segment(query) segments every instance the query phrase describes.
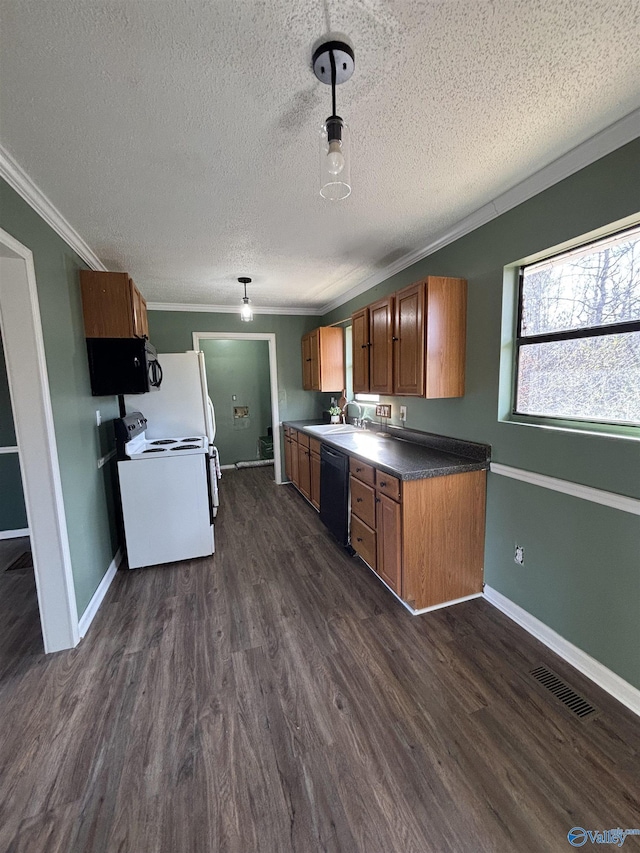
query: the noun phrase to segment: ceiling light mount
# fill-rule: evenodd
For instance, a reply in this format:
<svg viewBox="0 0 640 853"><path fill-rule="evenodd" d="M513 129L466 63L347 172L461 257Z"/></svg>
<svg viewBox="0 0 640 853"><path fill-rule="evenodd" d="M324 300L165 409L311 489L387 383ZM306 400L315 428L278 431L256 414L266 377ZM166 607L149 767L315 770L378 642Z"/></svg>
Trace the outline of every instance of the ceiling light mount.
<svg viewBox="0 0 640 853"><path fill-rule="evenodd" d="M240 313L242 321L249 322L253 320L253 315L246 289L248 284L251 283L252 279L248 277L239 277L238 280L244 287L244 295L242 299L242 305Z"/></svg>
<svg viewBox="0 0 640 853"><path fill-rule="evenodd" d="M351 194L350 173L350 140L349 129L341 117L337 115L336 102L336 86L349 80L355 68L355 58L353 48L344 41L335 39L320 43L312 54L312 63L315 76L322 82L331 86L332 96L332 113L321 127L320 140L320 194L325 198L331 200L341 200Z"/></svg>

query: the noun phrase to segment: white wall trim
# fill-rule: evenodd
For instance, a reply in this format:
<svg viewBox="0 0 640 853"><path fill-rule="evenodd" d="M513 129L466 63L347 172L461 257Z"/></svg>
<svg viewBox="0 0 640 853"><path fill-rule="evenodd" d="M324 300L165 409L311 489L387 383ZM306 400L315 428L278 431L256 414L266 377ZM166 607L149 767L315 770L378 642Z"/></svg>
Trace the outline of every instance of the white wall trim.
<svg viewBox="0 0 640 853"><path fill-rule="evenodd" d="M554 631L545 624L490 586L485 585L484 597L493 605L600 687L635 713L640 715L640 691L592 657Z"/></svg>
<svg viewBox="0 0 640 853"><path fill-rule="evenodd" d="M563 493L640 516L640 500L619 494L525 470L504 465L499 463L490 462L490 472Z"/></svg>
<svg viewBox="0 0 640 853"><path fill-rule="evenodd" d="M5 148L0 145L0 175L54 230L92 269L99 270L107 269L79 234L34 182Z"/></svg>
<svg viewBox="0 0 640 853"><path fill-rule="evenodd" d="M272 426L274 450L274 476L276 484L281 484L282 480L281 465L280 434L279 400L276 345L276 333L263 333L197 332L193 331L192 335L193 347L194 351L200 351L200 340L267 340L269 347L269 356Z"/></svg>
<svg viewBox="0 0 640 853"><path fill-rule="evenodd" d="M98 586L79 621L79 629L80 639L86 635L93 620L98 611L115 576L119 566L123 558L122 550L119 548L110 564L108 569Z"/></svg>
<svg viewBox="0 0 640 853"><path fill-rule="evenodd" d="M0 447L0 456L1 454L5 454L18 453L19 451L18 446L2 446L4 447Z"/></svg>
<svg viewBox="0 0 640 853"><path fill-rule="evenodd" d="M220 305L204 304L147 302L147 310L207 313L240 314L240 305ZM323 308L285 307L271 307L257 306L252 303L254 318L262 314L271 315L322 316L325 312Z"/></svg>
<svg viewBox="0 0 640 853"><path fill-rule="evenodd" d="M489 202L442 233L423 248L403 256L383 270L377 272L325 305L321 313L326 314L373 287L494 219L635 139L640 135L640 109L637 109L593 136Z"/></svg>
<svg viewBox="0 0 640 853"><path fill-rule="evenodd" d="M30 535L29 528L26 528L0 531L0 540L9 540L9 539L25 537Z"/></svg>
<svg viewBox="0 0 640 853"><path fill-rule="evenodd" d="M74 647L79 641L77 608L48 378L33 256L32 252L4 230L0 229L0 326L5 352L10 395L14 417L25 503L30 531L36 585L45 653Z"/></svg>

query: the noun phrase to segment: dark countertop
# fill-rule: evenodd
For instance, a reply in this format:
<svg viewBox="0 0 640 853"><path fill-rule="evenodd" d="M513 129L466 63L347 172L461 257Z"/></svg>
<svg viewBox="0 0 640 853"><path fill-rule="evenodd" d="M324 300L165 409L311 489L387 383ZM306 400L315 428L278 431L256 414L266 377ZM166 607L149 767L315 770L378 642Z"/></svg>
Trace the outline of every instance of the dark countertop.
<svg viewBox="0 0 640 853"><path fill-rule="evenodd" d="M386 430L389 437L379 437L379 431L374 423L373 428L346 434L319 436L308 433L312 437L378 468L402 480L413 480L480 470L489 470L490 446L413 430L390 427ZM323 423L317 419L283 421L284 425L306 432L305 427Z"/></svg>

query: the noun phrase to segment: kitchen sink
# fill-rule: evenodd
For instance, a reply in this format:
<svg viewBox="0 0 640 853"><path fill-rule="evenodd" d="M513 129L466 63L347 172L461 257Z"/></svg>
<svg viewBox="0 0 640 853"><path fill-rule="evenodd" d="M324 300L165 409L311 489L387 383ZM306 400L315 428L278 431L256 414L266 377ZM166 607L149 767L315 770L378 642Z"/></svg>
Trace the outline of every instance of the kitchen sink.
<svg viewBox="0 0 640 853"><path fill-rule="evenodd" d="M349 424L320 424L322 425L306 426L304 428L304 432L319 436L323 436L352 433L363 431Z"/></svg>

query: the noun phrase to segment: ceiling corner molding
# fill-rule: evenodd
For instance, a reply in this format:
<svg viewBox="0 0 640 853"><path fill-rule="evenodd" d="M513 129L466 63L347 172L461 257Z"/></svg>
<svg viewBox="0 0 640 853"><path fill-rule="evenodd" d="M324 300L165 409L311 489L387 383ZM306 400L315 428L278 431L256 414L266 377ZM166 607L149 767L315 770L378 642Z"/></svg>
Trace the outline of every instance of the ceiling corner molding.
<svg viewBox="0 0 640 853"><path fill-rule="evenodd" d="M494 219L628 143L640 137L640 109L637 109L591 137L489 202L442 233L426 246L402 257L384 270L369 277L323 307L323 313L328 313L391 277Z"/></svg>
<svg viewBox="0 0 640 853"><path fill-rule="evenodd" d="M4 147L0 145L0 175L44 220L92 269L103 270L107 269L101 261L79 234L63 216L23 169L7 151Z"/></svg>
<svg viewBox="0 0 640 853"><path fill-rule="evenodd" d="M147 311L167 311L201 313L239 314L241 305L220 305L185 303L147 302ZM282 307L274 307L256 306L252 304L254 316L267 315L322 316L326 311L322 308Z"/></svg>

